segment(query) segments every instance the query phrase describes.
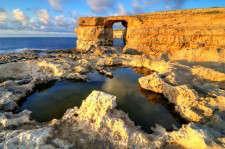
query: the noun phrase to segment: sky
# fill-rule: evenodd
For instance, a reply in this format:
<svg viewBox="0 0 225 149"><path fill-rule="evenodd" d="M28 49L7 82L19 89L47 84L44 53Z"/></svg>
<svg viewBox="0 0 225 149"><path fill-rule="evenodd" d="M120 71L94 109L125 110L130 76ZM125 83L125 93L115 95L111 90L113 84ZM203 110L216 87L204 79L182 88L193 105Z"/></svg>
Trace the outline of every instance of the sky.
<svg viewBox="0 0 225 149"><path fill-rule="evenodd" d="M225 7L225 0L0 0L0 37L36 37L43 36L66 37L70 37L74 36L74 30L77 21L79 17L86 16L101 16L132 15L142 13L161 11L171 10L186 9L197 8L220 7Z"/></svg>

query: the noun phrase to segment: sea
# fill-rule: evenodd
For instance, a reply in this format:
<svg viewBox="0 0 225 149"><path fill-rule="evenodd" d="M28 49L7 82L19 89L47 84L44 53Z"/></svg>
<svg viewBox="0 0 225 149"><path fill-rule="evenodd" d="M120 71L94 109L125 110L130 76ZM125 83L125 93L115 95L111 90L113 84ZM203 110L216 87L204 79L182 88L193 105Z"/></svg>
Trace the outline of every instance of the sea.
<svg viewBox="0 0 225 149"><path fill-rule="evenodd" d="M1 37L0 40L0 54L16 52L21 52L27 50L39 50L37 51L46 50L53 50L64 49L62 50L74 48L76 47L76 38L74 37L5 37Z"/></svg>

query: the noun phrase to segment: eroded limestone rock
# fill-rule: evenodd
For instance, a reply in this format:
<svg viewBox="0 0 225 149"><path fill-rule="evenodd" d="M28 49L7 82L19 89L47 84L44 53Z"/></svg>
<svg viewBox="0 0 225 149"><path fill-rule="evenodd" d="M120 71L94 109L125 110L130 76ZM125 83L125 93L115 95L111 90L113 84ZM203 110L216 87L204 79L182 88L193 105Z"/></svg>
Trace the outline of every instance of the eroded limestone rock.
<svg viewBox="0 0 225 149"><path fill-rule="evenodd" d="M173 147L189 149L196 148L202 149L213 148L223 148L223 146L221 143L220 145L215 142L216 138L222 135L218 132L216 132L209 128L191 123L191 124L183 126L180 130L172 132L169 135L169 143L168 147Z"/></svg>
<svg viewBox="0 0 225 149"><path fill-rule="evenodd" d="M0 124L4 127L17 126L22 125L27 123L31 123L32 121L30 120L30 116L31 112L27 110L25 110L17 114L12 114L14 113L10 112L1 113L0 118Z"/></svg>
<svg viewBox="0 0 225 149"><path fill-rule="evenodd" d="M165 97L167 97L169 101L170 102L174 104L177 112L181 114L185 119L196 122L202 121L205 118L213 115L214 107L211 107L205 103L203 98L200 99L200 98L197 93L197 92L190 88L186 85L173 86L165 82L157 73L154 73L150 75L139 79L139 82L142 88L156 92L161 93L163 93Z"/></svg>
<svg viewBox="0 0 225 149"><path fill-rule="evenodd" d="M225 33L224 28L225 23L223 21L225 9L223 8L212 8L208 9L197 9L177 11L159 12L140 15L126 16L96 17L83 17L78 20L78 25L75 31L78 38L77 43L77 51L86 52L92 49L92 47L105 46L113 46L113 28L112 30L113 23L120 22L124 25L125 29L124 38L126 42L125 48L137 50L154 57L159 57L164 53L168 53L170 59L200 61L209 61L218 62L224 60L225 51L224 48L224 38Z"/></svg>
<svg viewBox="0 0 225 149"><path fill-rule="evenodd" d="M13 96L13 93L8 91L2 90L0 92L0 109L2 109L6 111L9 111L14 109L18 106L17 105L13 100L12 101L10 97Z"/></svg>
<svg viewBox="0 0 225 149"><path fill-rule="evenodd" d="M1 144L2 147L11 149L12 148L55 148L51 145L48 145L47 141L52 135L52 128L50 127L43 127L43 128L28 130L19 130L11 131L1 132L1 137L2 137L3 134L4 136L5 137L0 139L4 139L4 140Z"/></svg>
<svg viewBox="0 0 225 149"><path fill-rule="evenodd" d="M119 51L105 52L108 50L107 46L96 51L90 51L86 54L80 54L54 53L38 58L0 65L0 106L1 110L13 110L17 106L17 102L31 92L38 83L43 83L55 79L86 79L86 73L93 70L97 70L107 75L111 73L107 66L120 66L146 68L155 72L151 74L139 79L141 87L155 92L164 94L170 102L174 104L176 110L181 116L187 120L195 122L188 125L184 124L182 128L172 132L168 132L160 126L155 127L152 134L147 134L140 130L128 117L124 112L115 109L116 103L116 97L102 92L95 91L87 98L79 109L75 107L67 111L62 119L56 120L51 124L47 123L39 124L35 122L32 125L28 119L28 114L23 114L1 113L1 124L4 129L0 133L0 147L30 147L49 148L82 147L91 148L89 147L99 148L103 146L111 148L125 147L158 148L169 147L174 146L180 148L196 148L195 144L198 143L200 147L204 148L213 147L224 147L225 121L224 109L225 101L224 97L223 74L224 76L223 68L217 69L213 67L208 68L196 65L186 65L164 61L151 59L143 55L137 55L123 54ZM42 141L37 141L40 136L49 139ZM10 130L11 126L14 126L15 130ZM52 131L46 131L50 126ZM19 73L14 75L14 70ZM41 131L46 132L42 135Z"/></svg>
<svg viewBox="0 0 225 149"><path fill-rule="evenodd" d="M126 147L130 146L143 147L148 147L152 146L149 136L138 129L125 113L121 111L115 110L116 102L116 97L103 92L93 91L83 102L79 109L75 108L67 111L63 117L62 125L69 122L71 125L71 130L74 127L79 127L87 133L91 135L93 133L98 135L103 140L107 140L116 146Z"/></svg>

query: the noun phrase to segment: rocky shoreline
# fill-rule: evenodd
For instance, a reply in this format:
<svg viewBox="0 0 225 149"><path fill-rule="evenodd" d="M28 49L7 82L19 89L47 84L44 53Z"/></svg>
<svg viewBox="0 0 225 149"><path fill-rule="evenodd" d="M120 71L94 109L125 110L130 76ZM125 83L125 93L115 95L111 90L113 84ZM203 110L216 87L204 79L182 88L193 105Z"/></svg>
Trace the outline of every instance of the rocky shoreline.
<svg viewBox="0 0 225 149"><path fill-rule="evenodd" d="M128 50L124 52L112 47L97 47L85 53L80 53L73 50L69 51L41 52L28 51L21 53L13 53L0 56L0 148L107 148L211 148L225 148L225 69L224 62L206 66L199 63L185 63L162 60L154 60L138 52ZM76 107L68 110L61 119L48 122L40 123L30 119L31 112L26 110L19 113L17 111L20 102L26 97L34 92L37 86L52 81L64 79L80 80L84 81L87 80L87 73L91 71L96 70L108 76L112 76L110 69L113 66L133 67L146 68L154 72L152 74L139 78L139 83L142 88L148 90L162 94L173 104L177 113L183 118L188 121L188 124L183 124L182 128L169 132L161 126L157 125L153 130L152 135L144 132L130 120L126 113L116 109L116 97L100 91L93 91L83 102L80 108Z"/></svg>

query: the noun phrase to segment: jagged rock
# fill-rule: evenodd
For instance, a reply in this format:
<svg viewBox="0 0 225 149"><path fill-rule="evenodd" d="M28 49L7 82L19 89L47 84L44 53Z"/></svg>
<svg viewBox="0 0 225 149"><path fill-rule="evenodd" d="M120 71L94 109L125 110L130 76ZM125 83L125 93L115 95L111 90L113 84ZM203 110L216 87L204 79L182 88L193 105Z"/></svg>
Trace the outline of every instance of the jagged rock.
<svg viewBox="0 0 225 149"><path fill-rule="evenodd" d="M140 148L159 148L175 146L179 148L184 147L188 148L189 143L191 148L196 148L195 141L198 142L200 147L215 147L220 148L216 145L224 145L225 123L224 117L225 101L224 97L225 93L224 86L224 70L223 65L207 68L193 63L191 66L159 60L155 60L143 55L117 54L118 50L109 52L110 48L106 47L101 47L100 52L88 52L87 54L71 53L51 53L40 56L36 59L24 60L15 60L16 62L10 63L7 59L0 67L0 109L3 110L0 117L1 130L0 133L0 148L24 148L28 147L35 148L62 148L71 147L102 148L103 146L110 148L131 148L135 147ZM139 79L140 86L145 89L164 94L165 97L175 106L175 110L186 120L196 122L187 125L185 124L181 129L177 128L176 131L169 132L160 126L153 128L153 134L147 134L140 130L128 117L124 112L115 109L116 103L114 96L101 92L94 91L84 102L79 109L75 107L66 112L63 118L51 123L43 123L31 122L27 113L5 113L6 110L14 110L21 99L31 93L36 85L40 83L45 83L54 79L87 79L86 73L92 70L99 69L102 73L111 74L107 66L120 66L146 68L156 72ZM40 137L48 138L46 143L45 139L37 143ZM54 133L46 131L50 126ZM42 131L47 133L42 135Z"/></svg>
<svg viewBox="0 0 225 149"><path fill-rule="evenodd" d="M113 75L111 71L107 70L103 67L98 67L100 66L96 67L96 70L100 73L105 75L109 77L113 77Z"/></svg>
<svg viewBox="0 0 225 149"><path fill-rule="evenodd" d="M75 72L83 74L88 72L89 70L90 69L86 68L83 66L77 65L79 66L74 67L74 70Z"/></svg>
<svg viewBox="0 0 225 149"><path fill-rule="evenodd" d="M221 72L216 71L212 69L200 66L194 66L191 70L193 75L197 75L199 77L206 80L215 81L225 81L225 74Z"/></svg>
<svg viewBox="0 0 225 149"><path fill-rule="evenodd" d="M25 79L27 81L24 81L24 79L20 79L22 80L8 81L7 81L0 83L0 109L2 109L6 111L10 111L14 110L17 106L17 102L27 95L27 93L31 92L33 90L35 83L35 81L28 81ZM40 80L39 83L41 82Z"/></svg>
<svg viewBox="0 0 225 149"><path fill-rule="evenodd" d="M139 80L138 80L141 87L147 90L150 90L157 93L163 93L163 85L164 85L162 80L160 77L159 78L157 73L153 73L153 74L139 78Z"/></svg>
<svg viewBox="0 0 225 149"><path fill-rule="evenodd" d="M170 85L161 79L160 76L155 73L151 74L151 75L143 77L139 79L139 82L142 88L156 92L161 93L163 93L165 97L167 97L169 101L170 102L174 104L176 108L176 111L180 113L181 116L188 120L197 122L202 121L205 117L212 116L213 112L214 109L212 109L205 104L200 101L197 93L192 89L191 89L186 85L174 86Z"/></svg>
<svg viewBox="0 0 225 149"><path fill-rule="evenodd" d="M63 70L60 69L60 65L57 65L57 64L45 61L41 61L37 63L38 66L44 69L41 69L47 71L51 73L55 76L57 77L61 77L63 74Z"/></svg>
<svg viewBox="0 0 225 149"><path fill-rule="evenodd" d="M52 137L52 128L50 127L43 127L43 128L28 130L17 130L8 132L4 132L4 140L2 143L3 148L7 148L11 149L16 148L54 148L54 147L50 145L49 146L47 142L48 138Z"/></svg>
<svg viewBox="0 0 225 149"><path fill-rule="evenodd" d="M118 66L122 65L122 60L120 58L114 57L106 57L104 58L99 58L96 63L96 66Z"/></svg>
<svg viewBox="0 0 225 149"><path fill-rule="evenodd" d="M120 56L122 60L122 65L126 66L135 67L141 67L145 68L158 72L158 73L163 74L169 72L172 68L171 63L161 60L153 60L148 57L144 55L122 55Z"/></svg>
<svg viewBox="0 0 225 149"><path fill-rule="evenodd" d="M89 134L96 133L99 135L102 140L107 140L116 146L125 147L149 147L154 145L151 144L149 136L137 128L124 112L115 109L116 103L116 97L103 92L93 91L83 102L79 109L75 108L67 111L63 117L63 121L61 125L69 122L74 126L70 129L74 129L73 127L79 127L83 130L87 130L85 132Z"/></svg>
<svg viewBox="0 0 225 149"><path fill-rule="evenodd" d="M24 62L16 62L4 64L0 65L0 79L3 80L16 79L20 80L18 79L28 78L30 76L35 76L35 73L37 73L39 69L38 68L35 64L35 62L31 61L26 61Z"/></svg>
<svg viewBox="0 0 225 149"><path fill-rule="evenodd" d="M180 130L172 132L168 135L170 136L169 139L170 144L176 144L175 148L176 147L180 148L189 148L187 149L198 148L202 149L211 148L222 148L222 144L217 144L214 140L222 135L218 132L216 132L209 128L191 123L191 124L183 126ZM167 145L169 146L171 145Z"/></svg>
<svg viewBox="0 0 225 149"><path fill-rule="evenodd" d="M30 116L31 112L27 110L25 110L17 114L12 114L14 113L10 112L1 113L0 118L0 124L4 127L14 126L18 126L26 123L31 123L30 118Z"/></svg>
<svg viewBox="0 0 225 149"><path fill-rule="evenodd" d="M23 61L27 60L36 59L38 56L38 54L33 51L28 50L30 51L25 51L17 53L1 54L0 57L0 64L3 64L12 62Z"/></svg>
<svg viewBox="0 0 225 149"><path fill-rule="evenodd" d="M9 111L14 109L18 106L17 105L13 100L12 101L10 97L14 94L12 92L8 92L8 91L1 90L0 93L0 109L3 109L5 111Z"/></svg>

